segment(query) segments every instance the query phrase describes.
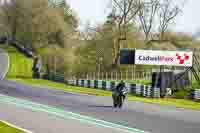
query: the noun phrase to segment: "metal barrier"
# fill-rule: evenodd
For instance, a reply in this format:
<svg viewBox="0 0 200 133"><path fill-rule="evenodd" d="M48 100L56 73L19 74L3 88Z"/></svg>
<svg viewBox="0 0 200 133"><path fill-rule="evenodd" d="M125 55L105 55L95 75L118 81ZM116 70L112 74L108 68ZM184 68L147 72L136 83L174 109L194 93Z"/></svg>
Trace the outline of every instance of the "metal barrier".
<svg viewBox="0 0 200 133"><path fill-rule="evenodd" d="M111 81L94 80L84 80L80 79L78 80L69 80L67 81L68 85L79 86L81 86L91 88L95 88L105 90L111 91L113 87L115 87L118 83L119 82ZM153 88L150 86L137 84L125 83L125 85L127 88L130 94L135 94L139 96L150 98L160 98L160 89L158 88ZM193 93L193 99L197 101L200 101L200 89L196 89ZM85 84L85 86L84 86L80 83L84 82ZM87 86L86 84L87 82Z"/></svg>
<svg viewBox="0 0 200 133"><path fill-rule="evenodd" d="M43 78L46 79L57 82L64 83L65 83L65 75L62 73L54 73L52 72L48 74L45 74ZM73 82L74 85L75 83L74 82L76 81L72 80L74 81L71 80L70 82L72 83Z"/></svg>
<svg viewBox="0 0 200 133"><path fill-rule="evenodd" d="M75 80L68 80L67 83L68 85L84 87L89 88L94 88L104 90L112 91L113 87L115 87L118 83L119 82L112 81L96 80L88 80L79 79ZM134 94L139 96L151 98L160 98L160 89L158 88L153 88L150 86L143 85L137 84L125 83L125 85L127 88L130 94Z"/></svg>
<svg viewBox="0 0 200 133"><path fill-rule="evenodd" d="M196 89L194 93L194 99L196 100L200 100L200 89Z"/></svg>

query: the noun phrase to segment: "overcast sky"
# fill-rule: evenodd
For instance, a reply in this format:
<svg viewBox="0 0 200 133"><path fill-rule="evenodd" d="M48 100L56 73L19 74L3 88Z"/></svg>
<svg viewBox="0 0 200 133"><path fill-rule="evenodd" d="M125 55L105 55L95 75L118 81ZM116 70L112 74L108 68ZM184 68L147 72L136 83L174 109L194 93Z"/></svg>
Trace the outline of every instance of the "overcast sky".
<svg viewBox="0 0 200 133"><path fill-rule="evenodd" d="M107 11L108 13L108 8L109 0L66 0L71 6L78 15L81 20L82 25L83 25L88 21L89 21L93 24L98 23L102 23L105 19ZM198 30L200 30L200 0L187 0L187 2L184 8L183 14L177 18L177 22L175 27L174 25L174 30L180 32L189 32L194 33Z"/></svg>

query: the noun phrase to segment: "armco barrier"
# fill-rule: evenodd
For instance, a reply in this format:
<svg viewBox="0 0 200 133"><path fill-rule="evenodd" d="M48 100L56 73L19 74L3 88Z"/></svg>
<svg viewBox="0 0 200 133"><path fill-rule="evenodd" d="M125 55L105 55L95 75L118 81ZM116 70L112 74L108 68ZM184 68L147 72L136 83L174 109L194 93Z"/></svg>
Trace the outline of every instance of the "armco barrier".
<svg viewBox="0 0 200 133"><path fill-rule="evenodd" d="M112 82L108 81L106 83L106 90L111 90L112 86L111 88L111 83Z"/></svg>
<svg viewBox="0 0 200 133"><path fill-rule="evenodd" d="M105 90L106 90L106 87L107 81L102 81L102 89Z"/></svg>
<svg viewBox="0 0 200 133"><path fill-rule="evenodd" d="M48 74L45 74L43 78L46 79L57 82L64 83L65 83L65 75L62 73L54 73L52 72Z"/></svg>
<svg viewBox="0 0 200 133"><path fill-rule="evenodd" d="M86 87L87 89L88 85L88 80L84 80L84 87Z"/></svg>
<svg viewBox="0 0 200 133"><path fill-rule="evenodd" d="M130 90L131 95L132 94L136 94L136 84L130 84L131 89Z"/></svg>
<svg viewBox="0 0 200 133"><path fill-rule="evenodd" d="M77 80L73 80L73 84L74 86L77 85Z"/></svg>
<svg viewBox="0 0 200 133"><path fill-rule="evenodd" d="M94 88L98 88L98 80L95 80L94 83Z"/></svg>
<svg viewBox="0 0 200 133"><path fill-rule="evenodd" d="M98 88L101 89L103 88L103 81L102 80L98 80Z"/></svg>
<svg viewBox="0 0 200 133"><path fill-rule="evenodd" d="M90 83L90 88L95 88L95 84L94 80L91 80Z"/></svg>
<svg viewBox="0 0 200 133"><path fill-rule="evenodd" d="M92 81L88 80L87 81L87 87L90 88L90 84L92 84L90 82Z"/></svg>
<svg viewBox="0 0 200 133"><path fill-rule="evenodd" d="M141 86L142 90L142 93L141 91L142 95L143 96L145 97L146 95L146 87L147 86L143 85Z"/></svg>
<svg viewBox="0 0 200 133"><path fill-rule="evenodd" d="M148 86L147 87L147 97L150 97L148 98L152 97L151 92L152 94L152 87Z"/></svg>
<svg viewBox="0 0 200 133"><path fill-rule="evenodd" d="M160 89L158 88L153 88L152 91L152 97L156 98L160 98Z"/></svg>
<svg viewBox="0 0 200 133"><path fill-rule="evenodd" d="M199 101L200 99L200 89L196 89L194 93L194 99Z"/></svg>
<svg viewBox="0 0 200 133"><path fill-rule="evenodd" d="M79 86L89 88L93 88L105 90L112 91L112 90L118 83L119 82L112 81L94 80L85 80L79 79L77 80L67 80L67 84L73 86ZM125 83L126 88L128 89L129 93L138 95L139 96L151 98L160 98L160 89L158 88L153 88L150 86L137 84ZM200 101L200 89L196 89L192 94L193 94L193 99L197 101ZM49 75L49 78L52 80L56 80L56 78L55 77L59 75ZM61 75L57 80L59 80L61 82L65 81L64 80L64 76Z"/></svg>
<svg viewBox="0 0 200 133"><path fill-rule="evenodd" d="M67 84L68 83L70 85L76 85L73 83L77 80L68 80Z"/></svg>
<svg viewBox="0 0 200 133"><path fill-rule="evenodd" d="M24 47L28 45L26 44L21 44L23 43L16 40L12 40L14 39L10 40L10 38L8 41L10 45L14 46L19 52L23 53L26 57L31 58L35 57L34 56L32 49L26 47Z"/></svg>
<svg viewBox="0 0 200 133"><path fill-rule="evenodd" d="M77 80L69 80L66 82L70 85L78 86L82 87L93 88L105 90L112 91L112 89L119 83L117 82L111 81L95 80L85 80L79 79ZM150 86L143 85L137 84L125 83L125 85L127 88L129 92L129 93L138 95L139 96L147 97L152 98L160 98L160 89L158 88L153 88ZM200 92L199 90L199 95L195 95L198 96L199 96L199 100L200 98Z"/></svg>
<svg viewBox="0 0 200 133"><path fill-rule="evenodd" d="M84 80L81 80L81 87L84 87Z"/></svg>
<svg viewBox="0 0 200 133"><path fill-rule="evenodd" d="M78 86L81 86L81 80L78 80Z"/></svg>
<svg viewBox="0 0 200 133"><path fill-rule="evenodd" d="M140 95L141 95L141 93L142 89L140 84L136 84L136 89L135 94Z"/></svg>

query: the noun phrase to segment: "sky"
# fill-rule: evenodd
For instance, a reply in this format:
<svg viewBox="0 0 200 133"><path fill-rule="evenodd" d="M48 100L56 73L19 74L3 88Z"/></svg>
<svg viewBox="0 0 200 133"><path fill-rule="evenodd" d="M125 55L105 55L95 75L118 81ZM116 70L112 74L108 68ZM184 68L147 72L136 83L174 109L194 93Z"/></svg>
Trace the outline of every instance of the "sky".
<svg viewBox="0 0 200 133"><path fill-rule="evenodd" d="M83 25L87 23L89 20L92 25L93 25L97 23L101 23L105 20L106 16L107 9L109 2L109 0L66 0L71 6L71 7L78 15L78 16L81 20L81 24Z"/></svg>
<svg viewBox="0 0 200 133"><path fill-rule="evenodd" d="M102 23L105 19L107 12L108 14L109 6L109 0L66 0L70 5L73 10L77 13L81 21L81 27L84 27L85 23L86 24L89 20L91 24ZM178 32L185 32L194 34L198 31L200 31L200 14L197 13L200 13L200 0L187 0L187 2L184 7L183 12L182 14L177 17L176 23L177 24L172 27L173 29L174 30Z"/></svg>

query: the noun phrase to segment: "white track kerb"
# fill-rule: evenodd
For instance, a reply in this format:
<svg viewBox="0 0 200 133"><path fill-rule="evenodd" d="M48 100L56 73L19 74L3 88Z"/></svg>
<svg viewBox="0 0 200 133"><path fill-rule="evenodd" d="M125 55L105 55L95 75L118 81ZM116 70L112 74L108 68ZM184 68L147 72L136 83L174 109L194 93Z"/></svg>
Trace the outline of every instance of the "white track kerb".
<svg viewBox="0 0 200 133"><path fill-rule="evenodd" d="M61 118L66 119L76 120L80 122L85 123L99 127L104 128L109 128L115 130L121 131L123 133L150 133L134 128L132 128L117 124L94 118L87 116L82 115L75 113L66 111L58 108L52 107L45 105L32 102L25 100L24 100L17 98L12 97L3 95L0 94L0 103L2 103L11 104L21 108L23 108L38 112L44 112L48 114L56 116Z"/></svg>
<svg viewBox="0 0 200 133"><path fill-rule="evenodd" d="M7 63L7 67L5 72L3 76L3 78L5 78L10 68L10 58L7 52L4 51L6 56L7 56L7 61L8 61Z"/></svg>
<svg viewBox="0 0 200 133"><path fill-rule="evenodd" d="M26 129L24 129L12 124L2 120L2 122L0 119L0 123L1 122L9 126L22 131L26 133L34 133Z"/></svg>

